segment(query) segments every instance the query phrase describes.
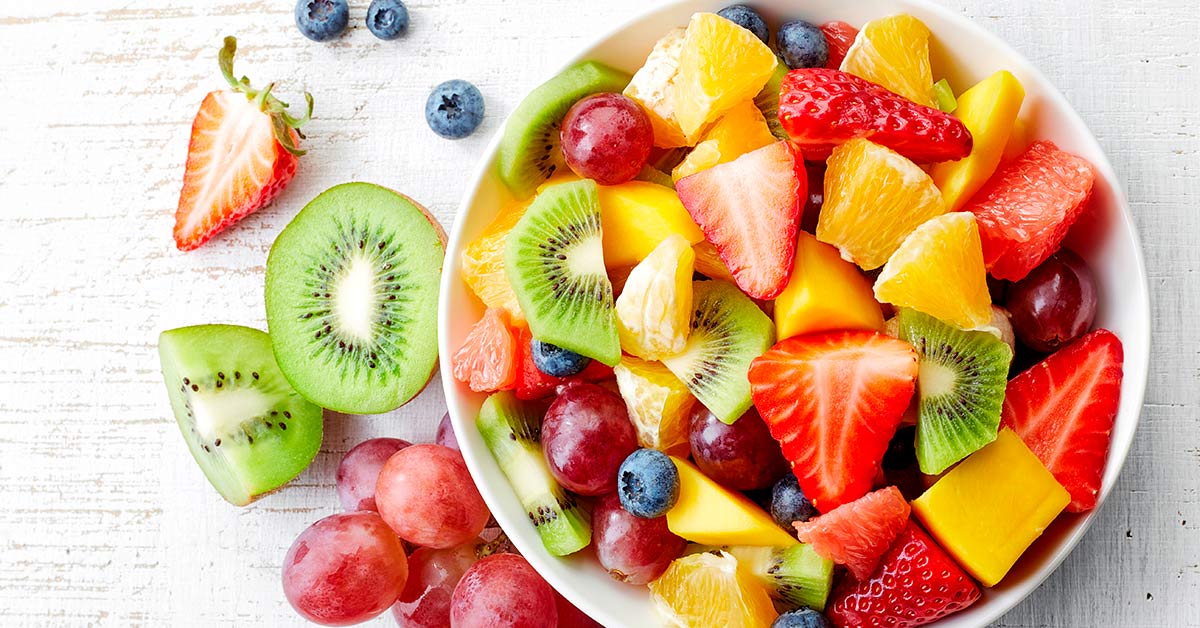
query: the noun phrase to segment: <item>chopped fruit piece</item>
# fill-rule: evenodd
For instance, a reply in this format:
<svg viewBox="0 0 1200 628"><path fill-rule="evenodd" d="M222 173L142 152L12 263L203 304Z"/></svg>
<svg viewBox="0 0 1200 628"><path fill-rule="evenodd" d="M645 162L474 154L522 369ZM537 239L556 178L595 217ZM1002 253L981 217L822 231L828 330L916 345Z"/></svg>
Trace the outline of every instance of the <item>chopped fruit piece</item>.
<svg viewBox="0 0 1200 628"><path fill-rule="evenodd" d="M628 356L623 356L620 364L614 369L620 393L626 403L629 416L636 430L639 444L643 447L653 448L670 454L687 456L688 419L695 400L684 384L661 363L644 361Z"/></svg>
<svg viewBox="0 0 1200 628"><path fill-rule="evenodd" d="M673 91L676 117L685 137L694 137L734 105L753 98L769 80L777 62L775 54L749 31L713 13L696 13L692 18L685 34Z"/></svg>
<svg viewBox="0 0 1200 628"><path fill-rule="evenodd" d="M954 113L958 107L958 103L951 87L946 79L942 79L935 83L933 87L937 108L946 113Z"/></svg>
<svg viewBox="0 0 1200 628"><path fill-rule="evenodd" d="M536 189L536 193L539 194L551 187L553 187L561 183L580 181L580 177L568 168L564 167L553 175L541 182ZM526 199L526 208L531 201L533 199Z"/></svg>
<svg viewBox="0 0 1200 628"><path fill-rule="evenodd" d="M858 30L846 22L838 21L831 21L820 26L828 43L829 53L826 68L833 69L839 69L847 53L853 44L858 34Z"/></svg>
<svg viewBox="0 0 1200 628"><path fill-rule="evenodd" d="M876 280L874 291L877 300L899 307L909 307L965 329L977 329L988 325L992 318L991 303L980 246L979 230L973 217L969 213L956 212L932 218L913 231L891 257Z"/></svg>
<svg viewBox="0 0 1200 628"><path fill-rule="evenodd" d="M516 379L516 339L508 323L508 317L504 310L490 307L479 322L475 324L453 359L453 371L456 379L467 384L474 392L487 392L511 389Z"/></svg>
<svg viewBox="0 0 1200 628"><path fill-rule="evenodd" d="M968 607L980 598L980 590L964 571L914 523L910 523L881 560L881 565L870 579L856 583L846 579L835 589L825 613L838 628L910 628L927 624Z"/></svg>
<svg viewBox="0 0 1200 628"><path fill-rule="evenodd" d="M772 134L778 139L785 140L789 138L779 119L779 99L782 82L788 71L787 66L783 63L777 63L775 70L768 82L754 99L754 103L763 116Z"/></svg>
<svg viewBox="0 0 1200 628"><path fill-rule="evenodd" d="M692 627L720 626L731 628L757 628L769 625L777 616L766 589L743 570L733 556L724 552L705 552L676 559L662 576L649 584L651 600L662 619L669 626Z"/></svg>
<svg viewBox="0 0 1200 628"><path fill-rule="evenodd" d="M747 101L738 105L726 112L704 136L702 140L672 172L672 177L675 181L722 163L731 161L744 154L773 143L777 140L760 111L753 101Z"/></svg>
<svg viewBox="0 0 1200 628"><path fill-rule="evenodd" d="M639 104L624 95L612 93L602 93L588 96L575 103L563 118L560 137L563 156L571 170L582 177L589 178L602 185L617 185L634 179L646 165L653 146L653 130L649 119Z"/></svg>
<svg viewBox="0 0 1200 628"><path fill-rule="evenodd" d="M734 279L728 268L722 260L716 248L712 243L703 240L692 247L695 254L695 271L712 279L722 280L733 283Z"/></svg>
<svg viewBox="0 0 1200 628"><path fill-rule="evenodd" d="M933 94L933 83L929 52L930 31L920 20L908 14L899 14L871 21L864 25L842 62L840 69L882 86L916 103L931 107L936 106Z"/></svg>
<svg viewBox="0 0 1200 628"><path fill-rule="evenodd" d="M800 232L795 263L788 285L775 301L774 317L778 339L822 331L845 329L865 329L882 331L884 322L879 304L875 301L870 282L855 265L842 259L835 247L818 241L814 236L806 232Z"/></svg>
<svg viewBox="0 0 1200 628"><path fill-rule="evenodd" d="M504 263L504 249L506 237L523 215L530 203L523 201L516 201L505 206L479 237L464 248L461 258L461 270L463 278L475 295L489 308L504 308L515 322L524 319L519 303L506 274Z"/></svg>
<svg viewBox="0 0 1200 628"><path fill-rule="evenodd" d="M676 185L679 197L691 216L700 226L707 240L715 245L723 261L730 270L738 287L752 298L773 299L785 288L793 263L800 210L807 195L803 161L794 154L786 142L780 141L746 154L732 161L679 180Z"/></svg>
<svg viewBox="0 0 1200 628"><path fill-rule="evenodd" d="M682 236L693 245L703 240L703 234L681 203L677 194L670 187L639 181L632 181L619 186L599 186L604 259L608 269L633 266L644 259L665 239L673 233Z"/></svg>
<svg viewBox="0 0 1200 628"><path fill-rule="evenodd" d="M1029 133L1030 131L1029 126L1024 120L1017 118L1014 122L1008 141L1004 148L1001 163L1005 164L1023 155L1029 146L1030 142Z"/></svg>
<svg viewBox="0 0 1200 628"><path fill-rule="evenodd" d="M911 508L897 487L891 486L873 492L835 509L808 522L795 522L800 542L809 543L818 554L846 566L858 581L865 581L874 572L879 560L906 526Z"/></svg>
<svg viewBox="0 0 1200 628"><path fill-rule="evenodd" d="M823 203L816 232L817 239L834 245L840 250L843 258L854 262L865 270L872 270L884 265L914 229L929 219L943 214L946 210L941 194L928 175L915 164L892 150L864 139L855 139L834 150L828 162Z"/></svg>
<svg viewBox="0 0 1200 628"><path fill-rule="evenodd" d="M975 214L979 222L983 245L984 259L991 274L996 278L1018 281L1057 250L1071 226L1084 210L1091 193L1096 176L1095 168L1085 159L1058 149L1051 141L1037 141L1022 156L1000 168L963 209Z"/></svg>
<svg viewBox="0 0 1200 628"><path fill-rule="evenodd" d="M782 602L787 607L802 606L823 611L832 584L833 562L818 555L810 545L798 544L786 548L734 546L723 548L738 560L739 568L747 571L766 587L770 596Z"/></svg>
<svg viewBox="0 0 1200 628"><path fill-rule="evenodd" d="M959 161L938 163L932 167L931 176L941 191L949 211L958 211L977 192L994 172L999 162L1024 98L1024 87L1010 72L1001 70L969 89L958 98L955 116L962 121L974 137L971 155Z"/></svg>
<svg viewBox="0 0 1200 628"><path fill-rule="evenodd" d="M685 348L692 312L692 283L694 254L687 239L673 233L661 242L654 251L635 267L628 277L621 296L616 302L617 329L622 349L627 353L648 360L656 360L680 353Z"/></svg>
<svg viewBox="0 0 1200 628"><path fill-rule="evenodd" d="M1021 280L1008 287L1005 299L1012 318L1010 332L1014 331L1024 345L1036 351L1050 353L1079 338L1092 327L1098 304L1095 280L1086 263L1070 250L1060 249Z"/></svg>
<svg viewBox="0 0 1200 628"><path fill-rule="evenodd" d="M1108 330L1098 329L1055 353L1040 364L1019 375L1009 382L1003 408L1003 424L1014 429L1071 495L1069 512L1084 512L1095 507L1110 443L1112 426L1118 410L1123 371L1123 348L1119 339Z"/></svg>
<svg viewBox="0 0 1200 628"><path fill-rule="evenodd" d="M965 331L914 310L902 309L897 317L900 338L912 344L920 356L919 381L920 404L916 436L916 458L923 473L934 476L994 440L998 429L1009 369L1013 354L1008 345L990 331Z"/></svg>
<svg viewBox="0 0 1200 628"><path fill-rule="evenodd" d="M994 586L1001 580L1021 555L1070 501L1070 495L1013 431L1006 428L1001 431L994 442L973 454L941 478L912 504L914 512L935 538L960 564L986 587Z"/></svg>
<svg viewBox="0 0 1200 628"><path fill-rule="evenodd" d="M742 494L726 489L707 477L687 460L671 457L679 472L680 488L677 502L666 515L669 527L672 532L690 541L705 545L736 545L789 547L798 544L795 539L775 523L769 515Z"/></svg>
<svg viewBox="0 0 1200 628"><path fill-rule="evenodd" d="M518 399L523 400L541 399L554 394L559 387L572 382L600 382L611 378L613 374L612 368L594 360L578 375L562 378L544 374L533 362L531 346L532 336L528 328L521 328L517 334L517 370L515 386L515 393Z"/></svg>
<svg viewBox="0 0 1200 628"><path fill-rule="evenodd" d="M642 181L655 184L673 189L674 185L674 181L670 175L648 164L642 168L634 180Z"/></svg>
<svg viewBox="0 0 1200 628"><path fill-rule="evenodd" d="M873 83L838 70L822 69L792 70L783 80L780 97L779 117L783 127L808 160L822 160L828 157L833 148L854 138L866 138L890 148L919 163L925 163L961 159L970 153L972 145L971 134L958 119L937 109L913 103Z"/></svg>
<svg viewBox="0 0 1200 628"><path fill-rule="evenodd" d="M679 27L669 32L657 42L643 65L633 76L623 93L641 105L651 120L655 146L667 148L694 145L695 139L686 137L680 128L675 112L674 84L678 75L680 55L683 49L685 28Z"/></svg>
<svg viewBox="0 0 1200 628"><path fill-rule="evenodd" d="M869 492L889 442L912 398L918 371L917 354L908 343L872 331L837 331L790 338L781 342L752 363L749 375L754 402L789 461L803 491L818 509L826 513Z"/></svg>

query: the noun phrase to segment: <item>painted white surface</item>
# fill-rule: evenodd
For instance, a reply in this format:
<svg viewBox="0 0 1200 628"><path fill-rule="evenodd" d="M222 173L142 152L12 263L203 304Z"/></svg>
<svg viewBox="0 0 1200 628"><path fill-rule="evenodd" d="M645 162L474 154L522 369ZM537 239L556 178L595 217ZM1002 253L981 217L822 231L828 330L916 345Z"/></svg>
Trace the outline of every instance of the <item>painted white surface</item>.
<svg viewBox="0 0 1200 628"><path fill-rule="evenodd" d="M62 0L0 3L0 625L299 625L278 585L278 565L292 538L308 524L338 508L331 484L340 454L365 437L385 435L428 440L445 407L436 381L417 401L386 417L330 417L322 455L291 487L240 511L219 500L191 461L173 423L158 374L155 340L160 330L190 323L229 322L263 327L262 272L269 243L305 201L336 182L365 179L399 189L422 201L448 226L475 158L508 110L570 51L645 4L636 0L450 0L411 2L413 30L400 42L377 42L361 25L367 2L352 2L352 30L331 45L308 42L295 32L289 0ZM997 626L1200 626L1200 335L1193 324L1200 305L1200 220L1195 206L1200 195L1200 6L1193 0L1048 3L1029 0L942 0L1007 40L1045 72L1083 115L1121 175L1146 247L1155 314L1155 346L1143 422L1123 475L1084 542L1041 589ZM318 106L297 178L276 203L189 255L174 250L170 232L190 121L204 92L222 87L214 57L224 33L240 37L239 71L261 84L279 78L282 97L312 90ZM421 110L430 87L452 77L477 83L490 107L481 131L460 143L441 140L425 127Z"/></svg>

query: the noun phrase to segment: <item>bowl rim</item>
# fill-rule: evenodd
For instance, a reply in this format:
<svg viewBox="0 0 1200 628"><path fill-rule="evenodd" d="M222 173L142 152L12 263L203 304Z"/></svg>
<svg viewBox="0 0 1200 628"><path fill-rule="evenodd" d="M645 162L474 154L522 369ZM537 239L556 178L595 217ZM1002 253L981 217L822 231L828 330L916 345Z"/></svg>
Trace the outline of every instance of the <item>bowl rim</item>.
<svg viewBox="0 0 1200 628"><path fill-rule="evenodd" d="M1021 582L1020 593L992 604L979 618L981 626L991 623L1022 602L1059 568L1089 530L1120 476L1140 423L1148 380L1153 321L1143 246L1121 181L1094 133L1058 88L1025 56L1000 37L969 17L929 0L893 0L898 12L912 5L980 38L982 48L1002 51L1011 64L1040 84L1042 97L1052 101L1052 107L1061 112L1086 132L1079 139L1091 146L1100 158L1091 160L1101 177L1111 188L1114 204L1119 208L1120 224L1113 224L1109 230L1119 230L1132 245L1135 265L1128 273L1140 281L1136 315L1146 323L1140 338L1121 338L1125 351L1123 396L1133 394L1134 409L1129 439L1110 444L1104 475L1115 469L1114 481L1103 483L1095 508L1079 516L1081 521L1057 543L1050 558L1044 562L1032 576ZM455 411L453 366L447 356L452 356L456 348L449 346L449 335L446 330L452 317L450 299L454 282L460 281L461 269L457 259L463 248L468 214L475 203L484 180L493 174L495 157L511 115L511 111L489 141L471 175L456 211L446 250L447 262L443 266L438 303L440 370L448 413L459 442L464 443L464 426L473 425L473 418L459 417ZM659 13L666 13L701 0L667 0L634 12L627 18L589 38L542 80L548 80L575 63L589 59L601 44ZM519 535L509 535L512 542L533 567L563 596L590 616L608 615L607 609L599 609L575 587L563 582L549 565L551 559L540 543L532 544ZM1130 346L1141 348L1140 375L1130 379ZM474 478L486 478L476 461L464 451L464 459ZM493 512L491 491L480 489ZM1123 418L1119 410L1114 425Z"/></svg>

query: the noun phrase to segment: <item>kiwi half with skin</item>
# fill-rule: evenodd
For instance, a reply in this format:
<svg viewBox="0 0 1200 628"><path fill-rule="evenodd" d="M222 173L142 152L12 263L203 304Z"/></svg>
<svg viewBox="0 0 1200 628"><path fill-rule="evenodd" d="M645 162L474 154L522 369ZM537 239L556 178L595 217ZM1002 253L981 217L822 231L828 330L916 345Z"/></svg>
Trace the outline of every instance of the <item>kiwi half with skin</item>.
<svg viewBox="0 0 1200 628"><path fill-rule="evenodd" d="M936 475L997 438L1008 374L1013 352L1005 342L989 331L965 331L912 309L901 309L897 316L900 338L913 345L919 356L919 403L916 436L916 456L920 470L927 475Z"/></svg>
<svg viewBox="0 0 1200 628"><path fill-rule="evenodd" d="M313 199L280 234L273 245L267 262L265 301L269 330L279 367L295 389L316 404L342 412L360 414L387 412L404 404L423 389L432 376L437 360L437 297L444 254L443 231L422 207L397 192L368 183L350 183L333 187Z"/></svg>
<svg viewBox="0 0 1200 628"><path fill-rule="evenodd" d="M566 169L560 141L560 123L571 106L584 97L601 92L621 92L631 79L630 75L594 61L587 61L573 65L529 93L508 118L498 150L498 168L500 178L519 200L530 197L541 183L555 174Z"/></svg>
<svg viewBox="0 0 1200 628"><path fill-rule="evenodd" d="M751 361L766 352L775 343L775 326L757 305L732 284L724 281L693 281L693 311L688 340L682 353L662 360L665 365L682 381L697 399L723 422L731 425L748 410L751 404L750 387L747 375Z"/></svg>
<svg viewBox="0 0 1200 628"><path fill-rule="evenodd" d="M804 606L823 612L832 584L833 562L820 556L809 545L799 544L789 547L759 547L741 546L722 548L737 559L740 567L745 569L765 585L770 595L790 607Z"/></svg>
<svg viewBox="0 0 1200 628"><path fill-rule="evenodd" d="M771 132L777 139L790 140L790 136L784 129L778 115L779 100L782 81L788 71L788 67L782 60L778 60L773 74L761 91L754 99L754 103L763 115Z"/></svg>
<svg viewBox="0 0 1200 628"><path fill-rule="evenodd" d="M277 366L267 334L255 329L229 325L202 325L163 331L158 342L161 366L175 418L192 455L214 488L229 502L241 507L291 480L308 466L318 452L323 436L322 410L295 392Z"/></svg>
<svg viewBox="0 0 1200 628"><path fill-rule="evenodd" d="M600 206L597 186L593 181L585 179L550 186L541 191L506 238L505 251L506 272L534 338L614 366L620 361L621 353L615 320L613 291L603 259Z"/></svg>
<svg viewBox="0 0 1200 628"><path fill-rule="evenodd" d="M544 456L540 440L541 426L547 405L539 401L520 401L510 392L500 392L492 395L482 404L476 422L482 438L508 480L548 552L557 556L565 556L588 546L591 539L591 525L574 497L563 489L552 476Z"/></svg>

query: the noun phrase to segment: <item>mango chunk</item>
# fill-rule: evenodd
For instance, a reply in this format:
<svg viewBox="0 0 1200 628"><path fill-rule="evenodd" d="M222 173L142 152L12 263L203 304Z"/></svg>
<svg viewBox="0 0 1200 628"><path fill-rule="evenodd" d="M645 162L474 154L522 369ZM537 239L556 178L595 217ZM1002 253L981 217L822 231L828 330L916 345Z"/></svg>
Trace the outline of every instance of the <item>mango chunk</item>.
<svg viewBox="0 0 1200 628"><path fill-rule="evenodd" d="M846 329L859 329L884 330L884 321L880 305L875 299L870 281L861 273L856 265L843 259L836 247L819 241L812 234L801 231L792 275L786 288L775 301L774 316L779 340L812 332Z"/></svg>
<svg viewBox="0 0 1200 628"><path fill-rule="evenodd" d="M744 154L778 141L772 133L763 115L753 101L745 101L725 113L704 136L702 140L672 172L672 177L674 181L717 165L731 161Z"/></svg>
<svg viewBox="0 0 1200 628"><path fill-rule="evenodd" d="M1004 427L995 441L971 455L947 473L912 503L913 511L928 530L959 564L988 588L1001 581L1022 554L1069 503L1070 495L1012 430Z"/></svg>
<svg viewBox="0 0 1200 628"><path fill-rule="evenodd" d="M1010 72L1001 70L977 84L959 96L954 114L970 130L974 142L971 154L961 160L936 164L929 173L942 194L949 211L959 211L994 172L1003 154L1024 99L1024 87Z"/></svg>
<svg viewBox="0 0 1200 628"><path fill-rule="evenodd" d="M680 491L678 501L666 515L668 527L675 534L695 543L715 546L734 545L791 547L800 543L775 523L770 515L740 493L734 493L711 480L688 461L671 456L680 476Z"/></svg>
<svg viewBox="0 0 1200 628"><path fill-rule="evenodd" d="M646 257L671 234L679 234L691 245L703 240L703 234L671 188L642 181L631 181L616 186L599 186L604 260L607 267L611 269L635 265Z"/></svg>

